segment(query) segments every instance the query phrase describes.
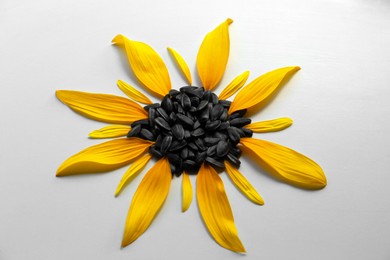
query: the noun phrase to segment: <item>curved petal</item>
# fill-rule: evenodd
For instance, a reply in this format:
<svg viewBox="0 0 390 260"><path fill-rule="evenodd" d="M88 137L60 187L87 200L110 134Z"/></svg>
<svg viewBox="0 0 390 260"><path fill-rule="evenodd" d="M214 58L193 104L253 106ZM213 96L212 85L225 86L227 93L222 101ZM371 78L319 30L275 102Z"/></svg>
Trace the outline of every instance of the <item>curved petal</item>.
<svg viewBox="0 0 390 260"><path fill-rule="evenodd" d="M110 171L124 166L145 152L152 143L152 142L137 138L122 138L109 141L89 147L70 157L60 165L55 176L64 176L78 174L103 172Z"/></svg>
<svg viewBox="0 0 390 260"><path fill-rule="evenodd" d="M126 221L125 229L121 247L124 247L136 240L139 236L143 234L150 225L156 215L163 204L168 194L172 177L168 160L166 158L162 158L147 172L134 195L132 200Z"/></svg>
<svg viewBox="0 0 390 260"><path fill-rule="evenodd" d="M95 139L113 138L118 137L122 137L126 136L131 129L131 127L130 126L122 125L109 125L97 130L95 130L89 133L89 137Z"/></svg>
<svg viewBox="0 0 390 260"><path fill-rule="evenodd" d="M258 163L279 178L290 184L303 188L310 189L319 189L326 186L327 182L324 172L319 165L309 158L289 148L267 141L251 138L241 138L240 143L246 148L253 153Z"/></svg>
<svg viewBox="0 0 390 260"><path fill-rule="evenodd" d="M225 100L232 96L233 95L244 85L247 80L249 76L249 71L245 71L245 72L241 74L232 80L224 89L218 96L219 100Z"/></svg>
<svg viewBox="0 0 390 260"><path fill-rule="evenodd" d="M288 118L279 118L277 119L269 120L258 122L252 123L245 126L245 128L252 130L254 132L259 133L274 132L283 130L287 128L292 125L293 121L292 119Z"/></svg>
<svg viewBox="0 0 390 260"><path fill-rule="evenodd" d="M142 84L151 92L160 97L164 97L168 93L171 88L171 83L168 71L165 64L160 56L148 45L144 43L130 40L122 35L117 35L112 41L113 43L118 45L123 46L126 52L129 63L135 75Z"/></svg>
<svg viewBox="0 0 390 260"><path fill-rule="evenodd" d="M168 48L169 53L170 53L176 62L186 79L190 86L191 84L192 86L192 80L191 73L188 66L185 61L182 57L178 52L171 48Z"/></svg>
<svg viewBox="0 0 390 260"><path fill-rule="evenodd" d="M230 47L230 42L229 37L228 26L234 21L229 18L215 29L207 34L204 39L199 49L196 62L199 76L203 85L206 90L210 90L214 89L221 79L225 71L228 60Z"/></svg>
<svg viewBox="0 0 390 260"><path fill-rule="evenodd" d="M250 83L241 90L235 97L229 110L229 114L230 114L238 110L247 109L259 104L272 94L282 84L280 84L284 78L291 75L301 68L297 66L291 66L277 69L269 72L257 78Z"/></svg>
<svg viewBox="0 0 390 260"><path fill-rule="evenodd" d="M118 86L127 96L136 101L145 104L151 104L153 103L149 98L139 91L125 82L120 80L118 80L117 83Z"/></svg>
<svg viewBox="0 0 390 260"><path fill-rule="evenodd" d="M250 200L254 203L260 205L264 205L264 201L262 198L246 178L242 175L240 171L227 161L224 162L226 170L226 171L233 182L238 189Z"/></svg>
<svg viewBox="0 0 390 260"><path fill-rule="evenodd" d="M184 212L188 209L191 204L192 200L192 188L191 181L189 175L185 172L181 175L183 175L182 180L182 212Z"/></svg>
<svg viewBox="0 0 390 260"><path fill-rule="evenodd" d="M100 94L66 90L57 90L56 93L57 98L73 110L88 118L104 122L118 124L130 124L135 121L148 118L147 112L138 104L126 98L118 96L106 94Z"/></svg>
<svg viewBox="0 0 390 260"><path fill-rule="evenodd" d="M219 245L227 249L237 252L245 252L245 249L240 240L238 234L229 202L225 192L223 182L215 170L209 164L203 164L200 169L197 175L197 199L199 208L203 219L210 233Z"/></svg>
<svg viewBox="0 0 390 260"><path fill-rule="evenodd" d="M152 157L148 152L146 155L137 159L128 169L123 176L115 191L115 196L118 196L125 186L128 183L138 174L141 172Z"/></svg>

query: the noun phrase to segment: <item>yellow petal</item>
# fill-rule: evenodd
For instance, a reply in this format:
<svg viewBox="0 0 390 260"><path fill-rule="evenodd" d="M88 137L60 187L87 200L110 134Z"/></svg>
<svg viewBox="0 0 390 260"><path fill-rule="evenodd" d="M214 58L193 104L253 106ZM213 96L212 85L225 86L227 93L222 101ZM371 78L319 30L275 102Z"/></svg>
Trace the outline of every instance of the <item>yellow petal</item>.
<svg viewBox="0 0 390 260"><path fill-rule="evenodd" d="M206 90L211 90L215 88L222 78L225 71L228 60L230 47L230 42L229 38L228 25L234 21L229 18L215 29L207 34L204 39L199 49L196 62L199 76L202 82L203 86Z"/></svg>
<svg viewBox="0 0 390 260"><path fill-rule="evenodd" d="M200 169L197 175L197 199L199 208L203 219L210 233L219 245L227 249L237 252L245 252L245 249L240 240L238 234L229 202L225 192L223 182L215 170L207 164L203 164Z"/></svg>
<svg viewBox="0 0 390 260"><path fill-rule="evenodd" d="M233 182L238 189L250 200L256 204L262 205L264 204L264 200L262 198L246 178L242 175L240 171L227 161L224 162L226 170L226 171Z"/></svg>
<svg viewBox="0 0 390 260"><path fill-rule="evenodd" d="M291 75L300 69L298 66L294 66L290 67L286 67L277 69L269 72L257 78L250 83L241 90L235 97L229 110L229 114L230 114L238 110L247 109L260 104L264 101L275 92L276 89L280 86L283 79Z"/></svg>
<svg viewBox="0 0 390 260"><path fill-rule="evenodd" d="M91 119L104 122L118 124L130 124L135 121L148 118L147 112L138 104L126 98L107 94L100 94L83 92L66 90L56 90L56 97L73 110Z"/></svg>
<svg viewBox="0 0 390 260"><path fill-rule="evenodd" d="M144 156L137 159L128 169L123 176L119 184L116 189L115 194L115 196L118 196L125 186L128 183L136 176L140 173L152 157L149 153Z"/></svg>
<svg viewBox="0 0 390 260"><path fill-rule="evenodd" d="M153 103L149 98L139 91L125 82L120 80L118 80L117 83L118 87L129 97L138 102L145 104L151 104Z"/></svg>
<svg viewBox="0 0 390 260"><path fill-rule="evenodd" d="M134 159L143 154L152 143L152 142L137 138L122 138L109 141L89 147L70 157L65 161L61 165L58 169L56 175L59 176L64 176L78 174L103 172L110 171L118 168L130 163Z"/></svg>
<svg viewBox="0 0 390 260"><path fill-rule="evenodd" d="M253 132L260 133L273 132L280 131L292 125L293 121L292 119L288 118L279 118L277 119L276 119L264 121L253 123L247 125L244 127L253 131Z"/></svg>
<svg viewBox="0 0 390 260"><path fill-rule="evenodd" d="M125 247L134 241L145 232L159 211L165 200L168 194L172 177L168 160L166 158L162 158L147 172L134 195L132 200L126 221L125 229L121 247Z"/></svg>
<svg viewBox="0 0 390 260"><path fill-rule="evenodd" d="M233 95L244 85L247 80L249 76L249 71L245 71L245 72L241 74L232 80L219 95L219 99L221 100L225 100L232 96Z"/></svg>
<svg viewBox="0 0 390 260"><path fill-rule="evenodd" d="M90 138L97 139L110 138L121 137L126 136L131 129L131 127L130 126L120 125L109 125L97 130L92 131L89 135Z"/></svg>
<svg viewBox="0 0 390 260"><path fill-rule="evenodd" d="M327 181L324 173L319 165L309 158L289 148L270 142L252 138L241 138L240 142L255 158L258 163L277 177L288 183L302 188L311 189L320 189L327 185Z"/></svg>
<svg viewBox="0 0 390 260"><path fill-rule="evenodd" d="M189 175L185 172L181 175L183 175L182 180L182 212L184 212L188 209L191 204L192 200L192 187Z"/></svg>
<svg viewBox="0 0 390 260"><path fill-rule="evenodd" d="M192 80L191 73L188 66L185 61L180 54L173 49L172 48L168 48L168 50L176 62L186 79L190 86L191 84L192 86Z"/></svg>
<svg viewBox="0 0 390 260"><path fill-rule="evenodd" d="M135 75L142 84L151 92L156 95L160 97L164 97L168 93L171 88L171 83L167 68L161 57L148 45L144 43L130 40L122 35L117 35L112 41L113 43L118 45L123 46L126 52L129 63Z"/></svg>

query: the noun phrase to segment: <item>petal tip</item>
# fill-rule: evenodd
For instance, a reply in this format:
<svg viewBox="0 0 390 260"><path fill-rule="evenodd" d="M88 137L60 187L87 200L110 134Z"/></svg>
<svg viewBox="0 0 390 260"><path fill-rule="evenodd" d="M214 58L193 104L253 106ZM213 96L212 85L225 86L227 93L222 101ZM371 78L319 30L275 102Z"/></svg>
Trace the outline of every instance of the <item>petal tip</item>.
<svg viewBox="0 0 390 260"><path fill-rule="evenodd" d="M226 23L227 21L228 25L232 24L233 22L234 21L230 18L227 18Z"/></svg>

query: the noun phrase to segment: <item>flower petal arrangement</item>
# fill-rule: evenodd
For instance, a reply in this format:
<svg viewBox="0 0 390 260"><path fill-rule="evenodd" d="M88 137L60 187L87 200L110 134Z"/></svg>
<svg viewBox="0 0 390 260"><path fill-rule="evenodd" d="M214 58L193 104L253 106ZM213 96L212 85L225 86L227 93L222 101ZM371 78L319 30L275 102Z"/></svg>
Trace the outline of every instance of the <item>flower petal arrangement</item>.
<svg viewBox="0 0 390 260"><path fill-rule="evenodd" d="M171 182L174 177L182 177L182 211L184 212L191 206L193 191L190 175L196 175L196 197L198 206L205 225L211 235L220 246L235 252L244 253L245 249L239 238L233 215L220 174L225 171L234 185L253 203L263 206L264 200L239 170L241 154L249 155L264 169L277 179L298 187L308 189L320 189L326 186L326 178L320 166L307 157L289 148L264 140L253 138L253 133L263 133L283 130L292 124L292 119L284 118L252 123L246 116L247 111L255 111L269 100L286 80L299 70L298 66L293 66L276 69L258 77L245 86L250 73L247 71L233 79L218 96L213 92L223 77L229 57L230 43L228 27L233 21L228 19L206 35L199 49L196 64L201 86L193 86L191 73L183 57L171 47L167 49L188 83L177 90L172 88L168 71L162 58L147 44L131 40L122 35L117 35L112 42L122 48L126 54L131 70L144 88L153 95L161 99L161 103L153 103L147 96L120 79L116 84L130 99L114 95L90 93L67 90L56 90L56 97L76 112L91 119L112 124L89 133L89 137L99 139L110 138L114 139L87 148L65 160L57 170L56 176L67 176L77 174L107 172L130 164L115 192L116 197L135 176L141 172L153 157L156 161L154 166L145 174L132 199L125 225L122 247L129 245L146 231L162 207L169 192ZM238 92L232 101L226 100Z"/></svg>

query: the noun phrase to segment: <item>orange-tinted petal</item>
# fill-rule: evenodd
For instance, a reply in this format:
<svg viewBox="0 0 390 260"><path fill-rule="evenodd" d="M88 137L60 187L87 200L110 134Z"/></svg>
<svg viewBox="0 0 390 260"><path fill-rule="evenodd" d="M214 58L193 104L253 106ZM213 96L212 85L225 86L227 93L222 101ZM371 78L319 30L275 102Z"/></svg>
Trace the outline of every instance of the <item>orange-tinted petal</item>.
<svg viewBox="0 0 390 260"><path fill-rule="evenodd" d="M200 169L197 175L197 199L199 208L203 219L210 233L219 245L227 249L237 252L245 252L245 249L240 240L238 234L229 202L225 192L223 183L217 172L212 167L207 164L203 164Z"/></svg>
<svg viewBox="0 0 390 260"><path fill-rule="evenodd" d="M180 54L178 52L171 48L168 48L168 50L176 62L176 63L179 67L181 71L185 77L189 85L192 85L192 78L191 73L187 64Z"/></svg>
<svg viewBox="0 0 390 260"><path fill-rule="evenodd" d="M224 89L218 96L220 100L225 100L232 96L233 95L244 85L247 80L249 76L249 71L245 71L245 72L241 74L232 80Z"/></svg>
<svg viewBox="0 0 390 260"><path fill-rule="evenodd" d="M152 104L153 102L146 96L144 94L128 84L129 83L123 82L125 81L118 80L117 83L118 86L127 96L136 101L145 104Z"/></svg>
<svg viewBox="0 0 390 260"><path fill-rule="evenodd" d="M141 235L145 232L159 211L165 200L168 194L172 177L168 160L166 158L162 158L147 172L134 195L132 200L126 221L125 229L122 242L122 247L125 247L133 242Z"/></svg>
<svg viewBox="0 0 390 260"><path fill-rule="evenodd" d="M91 119L104 122L118 124L130 124L135 121L147 118L148 114L140 105L126 98L118 96L106 94L100 94L66 90L56 90L56 97L73 110Z"/></svg>
<svg viewBox="0 0 390 260"><path fill-rule="evenodd" d="M122 137L126 136L131 129L131 127L130 126L122 125L109 125L97 130L95 130L90 133L89 132L89 137L95 139L100 139L109 138Z"/></svg>
<svg viewBox="0 0 390 260"><path fill-rule="evenodd" d="M226 170L226 171L233 182L238 189L250 200L254 203L257 204L262 205L264 204L264 200L262 198L255 189L246 178L242 175L240 171L227 161L224 162Z"/></svg>
<svg viewBox="0 0 390 260"><path fill-rule="evenodd" d="M252 123L245 126L245 128L252 130L253 132L260 133L273 132L280 131L292 125L293 121L292 119L288 118L279 118L277 119L269 120L258 122Z"/></svg>
<svg viewBox="0 0 390 260"><path fill-rule="evenodd" d="M184 212L190 207L192 200L192 188L191 181L189 176L185 171L182 175L182 212Z"/></svg>
<svg viewBox="0 0 390 260"><path fill-rule="evenodd" d="M259 164L268 170L278 178L290 184L300 187L310 189L320 189L327 185L327 181L324 173L319 165L309 158L289 148L267 141L251 138L241 138L240 143L252 153Z"/></svg>
<svg viewBox="0 0 390 260"><path fill-rule="evenodd" d="M247 109L252 107L258 105L275 92L275 90L282 84L280 84L285 77L290 75L301 69L297 66L293 66L291 67L286 67L274 70L267 73L257 78L242 89L240 91L235 97L231 105L229 110L229 114L230 114L238 110Z"/></svg>
<svg viewBox="0 0 390 260"><path fill-rule="evenodd" d="M230 47L230 41L229 37L228 26L234 21L229 18L212 31L207 34L204 39L202 43L198 52L197 61L196 60L197 65L198 73L204 88L207 90L211 90L215 88L222 78L225 71L228 60Z"/></svg>
<svg viewBox="0 0 390 260"><path fill-rule="evenodd" d="M61 165L58 169L56 175L59 176L64 176L78 174L104 172L114 170L130 163L134 159L143 154L152 143L152 142L137 138L122 138L109 141L89 147L70 157L65 161Z"/></svg>
<svg viewBox="0 0 390 260"><path fill-rule="evenodd" d="M119 184L116 189L115 194L115 196L118 196L125 186L128 183L138 174L140 173L152 157L148 152L145 156L138 158L128 169L123 176Z"/></svg>
<svg viewBox="0 0 390 260"><path fill-rule="evenodd" d="M160 97L164 97L168 93L171 88L171 83L168 71L165 64L160 56L148 45L144 43L130 40L122 35L117 35L112 41L113 43L118 45L123 46L126 52L129 63L135 75L142 84L151 92Z"/></svg>

